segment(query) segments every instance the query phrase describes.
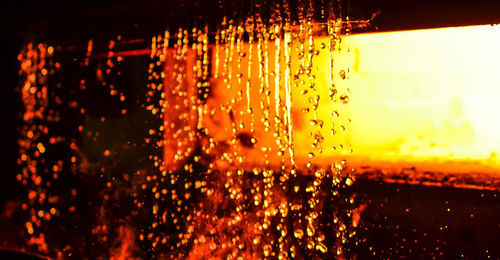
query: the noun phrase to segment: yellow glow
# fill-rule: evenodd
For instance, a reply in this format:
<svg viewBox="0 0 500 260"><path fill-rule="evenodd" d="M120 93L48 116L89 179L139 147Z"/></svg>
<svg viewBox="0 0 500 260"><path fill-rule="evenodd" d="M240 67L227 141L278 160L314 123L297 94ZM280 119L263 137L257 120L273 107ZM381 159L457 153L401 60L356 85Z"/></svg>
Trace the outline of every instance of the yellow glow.
<svg viewBox="0 0 500 260"><path fill-rule="evenodd" d="M316 91L303 95L303 87L296 87L288 75L288 70L295 71L299 65L295 48L288 50L282 45L290 39L279 42L268 41L268 72L283 73L278 79L269 74L270 111L264 112L266 98L260 91L258 45L245 44L240 48L247 54L238 65L235 53L227 70L234 75L225 80L221 77L211 80L211 93L204 110L197 113L198 126L205 128L217 143L233 139L233 127L227 110L232 110L233 121L244 126L237 129L237 133L250 133L257 141L254 148L232 145L229 149L237 150L245 157L240 163L243 167L262 164L264 160L263 151L269 151L267 157L271 162L281 162L283 158L276 155L277 149L274 119L276 112L275 100L281 100L291 112L285 119L293 122L294 155L298 166L303 167L310 161L316 164L328 164L345 157L351 167L360 168L364 166L394 170L414 166L421 170L452 172L471 172L494 173L500 170L500 78L500 27L487 25L464 27L352 35L343 37L340 49L333 53L333 71L331 71L327 37L316 37L314 44L319 53L314 56L312 73L315 77ZM321 132L325 137L322 152L310 155L312 139L309 133L314 129L309 123L313 118L312 113L303 113L302 109L309 108L312 95L319 95L318 118L325 122ZM212 68L211 75L224 75L222 63L228 60L225 50L219 50L212 58L211 64L221 64ZM332 76L338 92L335 97L335 102L328 99ZM291 90L291 97L276 94L276 84L280 84L283 91ZM265 123L261 120L269 112L270 129L265 132ZM275 58L276 44L281 44L281 57ZM286 66L287 54L291 56L291 67ZM331 135L330 123L334 123L335 135ZM251 133L250 124L255 123L255 133ZM250 82L251 88L247 88L248 74L251 74ZM253 116L248 113L248 105L252 106ZM186 81L190 88L195 88L194 83ZM303 79L306 86L310 83L310 79ZM194 121L195 113L189 112ZM251 46L253 55L249 55ZM188 65L188 76L191 69Z"/></svg>
<svg viewBox="0 0 500 260"><path fill-rule="evenodd" d="M327 38L317 38L314 43L315 49L320 50L318 55L314 55L313 62L313 68L311 74L315 76L314 80L302 76L297 82L288 73L295 73L300 65L300 61L297 57L296 41L293 41L292 48L288 49L284 47L285 42L290 42L289 35L285 35L285 39L281 43L280 59L276 59L276 46L274 41L269 41L267 51L268 61L265 66L259 67L260 61L258 55L253 55L250 62L247 54L240 62L241 72L250 71L251 78L247 79L249 73L243 73L239 84L235 77L229 80L221 78L213 80L211 94L207 102L208 111L219 111L213 114L208 113L204 116L202 125L217 142L229 141L233 138L230 115L223 112L230 107L233 112L233 119L237 124L241 123L245 126L255 125L255 132L252 134L250 127L245 127L237 132L251 134L257 141L252 148L234 146L230 148L245 156L240 166L250 168L257 165L263 165L267 157L271 165L278 166L283 161L286 165L291 163L290 153L286 153L282 158L278 154L279 146L276 142L276 136L277 126L275 120L276 112L280 106L284 112L290 110L290 113L283 112L281 120L292 122L294 153L296 163L299 168L305 168L308 162L312 161L316 164L330 164L332 157L348 153L349 147L345 144L349 143L349 106L338 102L332 102L329 98L330 75L329 54L328 48L321 48L326 42ZM323 152L310 155L314 138L309 133L318 129L310 125L314 117L312 109L309 113L303 113L304 109L311 108L311 100L318 96L321 98L317 110L319 119L324 121L321 132L324 137ZM348 94L348 85L341 82L340 74L336 73L335 79L340 81L336 85L339 93L338 98L343 94ZM257 44L245 44L242 50L246 53L257 53L258 48ZM236 58L230 68L234 74L239 74ZM224 75L223 66L219 66L218 73L214 73L218 68L213 68L212 74ZM331 135L331 122L335 122L336 135ZM220 52L219 61L227 61L225 53ZM261 93L261 84L264 84L264 89L269 90L269 98L265 95L265 91ZM310 83L316 83L316 90L309 89ZM334 111L342 116L331 118ZM248 113L247 108L250 104L253 114ZM259 70L265 70L267 65L268 76ZM267 131L266 113L270 124ZM248 90L250 100L243 94ZM250 79L250 88L246 88L246 83ZM264 110L268 101L269 111ZM211 64L217 64L215 56ZM276 104L276 100L281 101L281 106ZM308 89L308 93L302 94L304 89ZM338 60L339 65L346 62ZM333 151L332 146L336 146L337 150ZM343 125L347 130L340 130ZM290 60L290 67L286 64ZM291 90L291 95L286 94ZM342 143L344 148L339 148ZM281 93L277 94L278 89Z"/></svg>
<svg viewBox="0 0 500 260"><path fill-rule="evenodd" d="M500 151L500 101L500 27L490 25L361 35L345 37L343 42L351 51L350 59L351 69L349 84L352 91L351 111L352 121L351 143L354 149L353 160L371 166L383 165L390 168L398 168L414 165L423 170L436 170L452 172L493 172L499 169L500 164L497 156Z"/></svg>

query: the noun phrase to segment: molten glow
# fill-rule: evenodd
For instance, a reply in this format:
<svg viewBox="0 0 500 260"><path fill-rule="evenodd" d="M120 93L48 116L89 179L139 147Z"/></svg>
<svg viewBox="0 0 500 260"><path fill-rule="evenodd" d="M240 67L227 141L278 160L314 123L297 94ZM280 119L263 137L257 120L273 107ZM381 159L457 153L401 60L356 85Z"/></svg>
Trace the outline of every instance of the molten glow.
<svg viewBox="0 0 500 260"><path fill-rule="evenodd" d="M498 100L500 96L498 69L500 65L500 26L477 26L359 35L344 37L343 44L349 51L348 57L351 70L348 83L352 93L350 108L352 123L351 141L354 151L350 162L371 166L398 169L402 167L415 166L420 170L429 170L459 173L464 172L498 172L500 165L498 155L500 151L500 122L498 118L500 107Z"/></svg>
<svg viewBox="0 0 500 260"><path fill-rule="evenodd" d="M321 65L330 62L330 52L322 37L313 38L313 22L303 20L298 30L292 30L288 24L283 31L278 24L267 29L258 17L245 25L234 26L233 21L222 20L223 28L217 33L215 46L209 46L206 31L194 31L195 41L190 43L189 31L179 29L170 48L161 49L163 36L153 38L153 60L150 66L150 79L158 79L149 84L151 100L161 92L161 99L145 107L165 123L157 130L150 131L151 136L161 132L158 148L163 145L163 161L151 156L171 185L184 185L182 190L171 189L171 198L179 215L168 213L179 230L181 219L186 219L185 232L180 234L177 248L194 243L188 254L190 260L209 257L222 258L242 256L246 259L258 259L265 257L287 259L289 255L296 255L295 247L299 245L313 253L342 255L343 247L355 234L354 225L360 221L351 214L356 207L347 191L354 181L342 160L329 158L328 167L316 168L323 157L322 152L335 146L341 151L348 149L346 136L348 117L324 117L322 113L339 113L344 115L349 92L341 83L337 85L338 97L329 94L334 87L322 88L326 84L331 85L330 70L325 71ZM200 174L191 160L203 166L203 183L194 182L194 187L204 195L193 211L182 215L182 211L190 209L183 203L189 203L193 183L187 179ZM347 205L334 205L336 222L322 226L320 222L328 213L322 212L330 198L344 195ZM165 223L167 217L165 208L155 206L152 213ZM150 235L152 247L168 243L166 238ZM152 191L159 202L163 199L155 186ZM248 31L249 43L244 42L244 31ZM339 132L335 137L330 135L331 130ZM293 166L297 166L302 170L299 175ZM163 69L161 73L154 71L159 67ZM326 237L326 232L336 237Z"/></svg>
<svg viewBox="0 0 500 260"><path fill-rule="evenodd" d="M302 89L291 85L293 98L290 116L293 122L293 142L297 163L301 168L309 161L319 165L327 165L335 158L346 158L351 166L356 168L369 167L398 171L408 167L415 167L419 170L456 173L467 172L492 173L500 169L500 162L497 156L500 152L500 123L497 119L500 109L497 71L500 65L500 27L490 25L396 32L364 34L344 36L339 49L333 52L333 82L337 90L336 99L341 102L334 102L329 99L330 81L330 59L328 50L323 50L328 41L325 37L316 39L314 44L320 52L314 57L315 63L313 70L319 101L316 117L326 123L322 130L324 138L322 153L310 154L313 113L302 113L311 105L311 96L303 94ZM262 163L262 151L270 147L275 151L279 149L270 145L275 141L272 134L275 130L273 123L268 132L256 122L254 138L258 141L253 149L243 149L246 154L244 164L251 165ZM263 98L256 87L249 89L250 99L246 104L251 103L253 114L244 113L245 105L233 104L234 120L247 125L254 123L252 117L259 119L270 113L269 118L274 118L275 109L266 112L258 102ZM217 107L222 103L230 104L233 97L244 88L226 88L227 83L215 81L207 104ZM230 139L230 136L219 136L231 128L229 119L204 118L203 124L216 139ZM288 70L284 56L280 62L269 62L268 71ZM253 65L250 82L254 85L258 84L258 66ZM268 44L268 56L275 57L275 45ZM299 66L297 59L291 59L292 72ZM280 158L270 153L268 160L278 162ZM334 126L326 125L332 117L337 117ZM290 54L285 51L280 55L296 55L293 49ZM243 68L249 63L247 58L242 60ZM251 64L258 64L259 60L254 56ZM281 84L288 84L288 79L282 78ZM240 86L233 77L233 86ZM247 43L243 49L248 52L249 47ZM218 59L225 59L222 51ZM271 96L275 96L274 90L270 88ZM245 74L241 82L248 81ZM308 78L301 83L308 85ZM275 106L273 97L270 107ZM342 144L349 144L353 147L346 147ZM332 128L335 134L331 135Z"/></svg>

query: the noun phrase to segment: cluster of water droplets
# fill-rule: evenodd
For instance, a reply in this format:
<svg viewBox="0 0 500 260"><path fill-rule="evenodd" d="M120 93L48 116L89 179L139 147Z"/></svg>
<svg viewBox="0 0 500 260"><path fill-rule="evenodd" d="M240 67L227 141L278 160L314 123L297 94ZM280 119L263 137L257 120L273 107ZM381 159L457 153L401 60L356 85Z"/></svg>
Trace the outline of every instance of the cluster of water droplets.
<svg viewBox="0 0 500 260"><path fill-rule="evenodd" d="M33 231L62 209L51 204L49 178L56 180L59 167L71 167L73 171L99 177L102 184L100 213L93 224L91 234L99 243L121 249L109 255L125 256L188 257L278 258L349 255L349 246L358 243L355 236L360 214L350 188L354 180L341 152L350 151L349 144L342 138L330 139L346 133L349 120L344 107L349 101L349 90L342 87L342 81L348 80L348 69L339 70L334 65L333 54L339 51L342 23L336 1L316 7L313 1L301 1L293 6L287 1L257 1L253 15L240 17L224 16L216 30L209 30L209 26L179 28L167 31L152 37L146 89L143 97L135 101L149 115L144 118L147 129L143 140L112 148L99 146L101 130L108 123L105 115L96 122L90 121L84 106L78 103L78 95L69 95L76 100L66 101L90 128L75 124L74 139L81 133L93 147L99 147L101 156L93 161L80 150L80 142L52 136L43 122L57 121L57 116L46 110L48 100L54 98L57 104L58 95L47 96L46 78L57 73L60 64L48 61L55 49L41 45L36 48L30 45L20 54L21 74L25 80L21 91L26 109L22 131L20 164L24 172L17 178L28 186L30 203L24 206L33 217L25 225L29 234L43 240L43 231ZM119 109L121 116L129 116L127 104L131 99L120 86L120 65L126 59L114 52L121 39L120 35L109 42L105 62L90 66L94 42L90 40L80 66L88 72L95 68L93 78ZM124 154L119 147L125 150L141 145L146 154L138 167L113 172L113 164ZM53 139L60 141L76 154L67 162L49 162L39 157ZM116 210L123 199L134 206L119 225L107 219L118 215L107 211ZM339 151L338 155L326 159L327 165L318 163L325 149ZM79 84L79 91L87 91L86 73ZM70 213L76 209L66 202L60 202ZM328 67L315 60L326 56ZM131 197L121 198L125 185ZM72 189L70 199L78 195L77 189ZM319 10L322 16L318 21L314 14ZM120 125L113 118L109 125Z"/></svg>

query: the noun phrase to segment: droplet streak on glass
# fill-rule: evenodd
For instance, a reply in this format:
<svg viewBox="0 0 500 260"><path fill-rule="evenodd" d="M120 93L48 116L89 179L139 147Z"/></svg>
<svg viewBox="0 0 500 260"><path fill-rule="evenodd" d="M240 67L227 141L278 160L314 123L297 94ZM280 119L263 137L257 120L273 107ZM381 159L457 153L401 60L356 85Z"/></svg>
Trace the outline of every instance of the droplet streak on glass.
<svg viewBox="0 0 500 260"><path fill-rule="evenodd" d="M346 147L345 143L331 143L326 131L340 135L345 125L342 104L344 99L337 94L344 93L343 84L334 85L334 76L339 78L339 68L334 66L333 57L337 49L340 20L331 15L332 10L320 10L328 16L328 40L324 41L315 35L316 26L313 21L314 7L310 1L299 1L299 20L293 21L289 2L273 2L274 7L263 1L256 1L255 12L248 17L224 17L215 32L215 44L210 47L208 26L189 28L175 28L152 38L146 100L142 105L162 125L149 129L144 142L152 147L148 157L158 172L140 171L134 174L143 176L143 183L137 185L146 196L135 196L137 208L147 210L155 219L139 232L139 240L156 252L164 250L172 252L172 256L198 258L210 255L258 258L264 256L286 258L305 252L319 256L329 253L343 252L342 247L352 231L343 215L350 212L335 212L342 216L330 227L321 226L319 220L327 217L322 211L325 195L339 196L339 188L343 185L351 186L353 179L343 178L348 169L344 162L333 163L330 169L319 169L315 161L322 156L323 146ZM329 56L328 90L330 100L323 93L318 65L321 55ZM108 70L120 63L113 51L118 39L113 39L109 44L108 63L98 73L104 80ZM305 127L310 134L299 133L296 141L294 127ZM339 239L325 238L325 232L338 233ZM41 144L38 153L49 152L49 146ZM104 157L112 157L115 151L105 148ZM307 148L295 152L296 146L301 147L309 141ZM300 183L308 173L312 177L305 183ZM326 114L335 116L322 118L325 108L330 110ZM36 233L36 223L26 227ZM296 120L296 111L306 111ZM298 161L303 154L307 155L306 162ZM300 119L312 124L300 126ZM118 91L119 86L114 86L112 91ZM258 162L249 162L257 156ZM44 209L39 216L51 210ZM26 155L20 160L32 158Z"/></svg>

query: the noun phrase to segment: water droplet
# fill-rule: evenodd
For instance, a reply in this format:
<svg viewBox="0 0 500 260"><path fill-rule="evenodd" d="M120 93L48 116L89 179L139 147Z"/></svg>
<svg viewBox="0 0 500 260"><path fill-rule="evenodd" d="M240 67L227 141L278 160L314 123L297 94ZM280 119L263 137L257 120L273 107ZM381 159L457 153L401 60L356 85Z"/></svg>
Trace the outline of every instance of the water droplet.
<svg viewBox="0 0 500 260"><path fill-rule="evenodd" d="M345 80L346 78L346 74L345 70L340 70L339 74L341 78L341 79Z"/></svg>
<svg viewBox="0 0 500 260"><path fill-rule="evenodd" d="M340 100L343 104L347 104L349 101L349 96L345 94L343 94L340 96Z"/></svg>

